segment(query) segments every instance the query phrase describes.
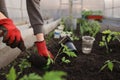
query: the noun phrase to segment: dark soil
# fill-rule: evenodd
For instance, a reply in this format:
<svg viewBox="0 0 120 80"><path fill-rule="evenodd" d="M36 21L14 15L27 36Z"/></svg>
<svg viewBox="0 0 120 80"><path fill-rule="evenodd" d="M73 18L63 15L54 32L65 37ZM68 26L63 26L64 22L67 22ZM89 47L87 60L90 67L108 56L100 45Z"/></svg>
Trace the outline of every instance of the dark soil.
<svg viewBox="0 0 120 80"><path fill-rule="evenodd" d="M60 59L60 55L56 61L57 62L53 65L47 70L43 70L42 68L34 66L33 64L31 68L29 68L25 69L22 75L21 76L25 74L28 74L32 72L39 73L37 74L43 75L45 72L46 71L56 70L65 71L67 74L66 80L120 80L120 68L118 63L115 63L114 66L113 71L111 71L107 68L106 68L102 71L100 71L101 67L103 66L105 61L110 60L115 60L120 61L120 43L117 41L112 41L109 45L110 48L112 48L112 52L108 53L106 53L106 48L104 47L99 47L99 42L101 39L102 35L101 33L97 34L96 41L94 43L93 48L91 53L87 55L82 53L81 43L82 45L81 39L77 41L75 41L73 42L76 47L78 51L77 55L79 56L75 58L70 58L71 62L72 63L66 64L61 62ZM54 39L53 38L49 41L48 45L48 49L55 55L56 55L60 47L60 45L58 45L58 42L61 40L59 39L60 40ZM1 73L4 72L8 72L9 69L7 68L5 68L0 71ZM5 80L4 76L0 75L0 80ZM23 57L21 54L16 60L18 63L19 61L18 59L22 57L23 59ZM40 64L38 61L37 64ZM34 48L30 49L30 50L34 50L32 49ZM36 58L35 60L37 60Z"/></svg>

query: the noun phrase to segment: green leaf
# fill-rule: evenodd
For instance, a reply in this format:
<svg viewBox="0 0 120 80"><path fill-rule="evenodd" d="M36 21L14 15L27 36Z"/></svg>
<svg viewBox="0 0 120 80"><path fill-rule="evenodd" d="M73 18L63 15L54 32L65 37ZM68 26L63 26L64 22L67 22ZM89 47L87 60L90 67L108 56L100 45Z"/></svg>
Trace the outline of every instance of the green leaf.
<svg viewBox="0 0 120 80"><path fill-rule="evenodd" d="M72 51L68 52L66 50L65 54L66 54L70 57L77 57L77 55L73 52Z"/></svg>
<svg viewBox="0 0 120 80"><path fill-rule="evenodd" d="M64 57L62 57L62 62L68 63L72 62Z"/></svg>
<svg viewBox="0 0 120 80"><path fill-rule="evenodd" d="M28 61L27 59L21 59L20 64L18 65L21 71L20 70L20 74L23 70L24 69L30 67L31 67L31 65Z"/></svg>
<svg viewBox="0 0 120 80"><path fill-rule="evenodd" d="M65 57L62 57L62 61L65 61Z"/></svg>
<svg viewBox="0 0 120 80"><path fill-rule="evenodd" d="M111 42L109 41L113 38L109 35L107 38L107 42Z"/></svg>
<svg viewBox="0 0 120 80"><path fill-rule="evenodd" d="M68 75L64 72L62 71L49 71L51 72L46 72L44 76L43 75L43 80L64 80L63 76L64 76Z"/></svg>
<svg viewBox="0 0 120 80"><path fill-rule="evenodd" d="M102 66L100 70L101 71L107 67L107 64L106 64Z"/></svg>
<svg viewBox="0 0 120 80"><path fill-rule="evenodd" d="M49 58L47 60L47 65L49 65L53 63L54 62L53 59Z"/></svg>
<svg viewBox="0 0 120 80"><path fill-rule="evenodd" d="M32 74L27 75L29 76L25 75L19 80L43 80L42 77L34 73L30 73Z"/></svg>
<svg viewBox="0 0 120 80"><path fill-rule="evenodd" d="M99 46L105 46L105 43L101 41L100 40Z"/></svg>
<svg viewBox="0 0 120 80"><path fill-rule="evenodd" d="M112 33L111 32L111 30L106 30L101 33L106 34Z"/></svg>
<svg viewBox="0 0 120 80"><path fill-rule="evenodd" d="M16 80L17 76L16 71L13 66L12 68L11 66L11 68L9 72L6 76L7 80Z"/></svg>
<svg viewBox="0 0 120 80"><path fill-rule="evenodd" d="M108 63L108 68L112 71L114 66L112 62L110 60Z"/></svg>
<svg viewBox="0 0 120 80"><path fill-rule="evenodd" d="M67 59L68 60L63 61L66 63L70 63L71 61Z"/></svg>
<svg viewBox="0 0 120 80"><path fill-rule="evenodd" d="M105 41L105 36L102 36L102 41Z"/></svg>

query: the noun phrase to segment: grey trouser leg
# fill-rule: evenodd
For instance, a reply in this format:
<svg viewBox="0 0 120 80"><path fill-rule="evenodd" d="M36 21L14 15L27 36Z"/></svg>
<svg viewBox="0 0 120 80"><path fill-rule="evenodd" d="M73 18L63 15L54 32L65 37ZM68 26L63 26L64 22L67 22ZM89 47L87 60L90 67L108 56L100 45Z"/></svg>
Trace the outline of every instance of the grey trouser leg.
<svg viewBox="0 0 120 80"><path fill-rule="evenodd" d="M31 26L33 27L34 33L35 35L39 33L43 33L43 20L40 13L40 0L26 0L27 6L28 15L30 20Z"/></svg>
<svg viewBox="0 0 120 80"><path fill-rule="evenodd" d="M8 17L7 8L6 10L5 0L0 0L0 12L1 12L7 17Z"/></svg>

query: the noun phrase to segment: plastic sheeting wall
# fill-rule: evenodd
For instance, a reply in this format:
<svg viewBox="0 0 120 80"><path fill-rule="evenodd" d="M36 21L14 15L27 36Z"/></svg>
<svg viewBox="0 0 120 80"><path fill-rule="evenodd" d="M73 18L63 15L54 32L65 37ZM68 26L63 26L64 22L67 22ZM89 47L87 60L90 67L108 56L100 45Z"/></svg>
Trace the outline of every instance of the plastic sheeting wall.
<svg viewBox="0 0 120 80"><path fill-rule="evenodd" d="M49 15L54 17L67 16L69 15L69 0L52 0L53 1L47 0L42 0L42 5L41 3L42 8L41 6L42 12L42 13L48 15L49 17ZM104 0L100 0L98 3L98 0L73 0L73 8L72 6L73 16L76 17L80 17L81 15L81 10L83 9L94 10L92 11L99 10L104 11ZM49 13L49 14L46 13L50 12ZM59 2L61 1L61 3ZM53 3L54 1L54 5Z"/></svg>
<svg viewBox="0 0 120 80"><path fill-rule="evenodd" d="M74 18L75 17L81 17L81 10L86 9L96 11L94 10L99 10L103 11L103 13L106 17L119 18L120 18L120 8L119 3L120 5L120 0L73 0L73 7L72 9ZM41 0L40 7L41 5L41 11L43 18L52 18L50 17L58 18L62 16L68 16L69 14L69 0L52 0L53 1L49 0ZM16 21L29 21L26 9L26 0L5 0L6 2L7 9L10 17L11 18ZM61 3L59 2L61 1Z"/></svg>
<svg viewBox="0 0 120 80"><path fill-rule="evenodd" d="M9 17L13 19L15 22L28 21L28 18L26 8L26 0L5 0L8 13Z"/></svg>
<svg viewBox="0 0 120 80"><path fill-rule="evenodd" d="M116 18L120 18L120 0L105 0L105 16L107 17Z"/></svg>

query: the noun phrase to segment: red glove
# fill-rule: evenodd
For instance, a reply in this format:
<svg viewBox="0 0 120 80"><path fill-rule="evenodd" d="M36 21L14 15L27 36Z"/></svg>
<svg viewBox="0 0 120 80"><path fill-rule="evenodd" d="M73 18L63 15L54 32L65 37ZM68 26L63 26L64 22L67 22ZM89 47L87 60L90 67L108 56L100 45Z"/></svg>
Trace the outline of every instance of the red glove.
<svg viewBox="0 0 120 80"><path fill-rule="evenodd" d="M20 50L24 51L26 49L23 41L21 36L20 32L13 23L14 22L10 19L6 18L5 19L1 19L0 22L0 30L4 31L3 32L3 42L7 44L6 45L10 46L12 48L18 47Z"/></svg>
<svg viewBox="0 0 120 80"><path fill-rule="evenodd" d="M49 52L46 46L46 42L44 41L40 41L42 42L35 42L36 46L37 46L38 52L41 56L48 57L49 55L51 59L52 58L53 60L54 56L51 54L50 50Z"/></svg>

